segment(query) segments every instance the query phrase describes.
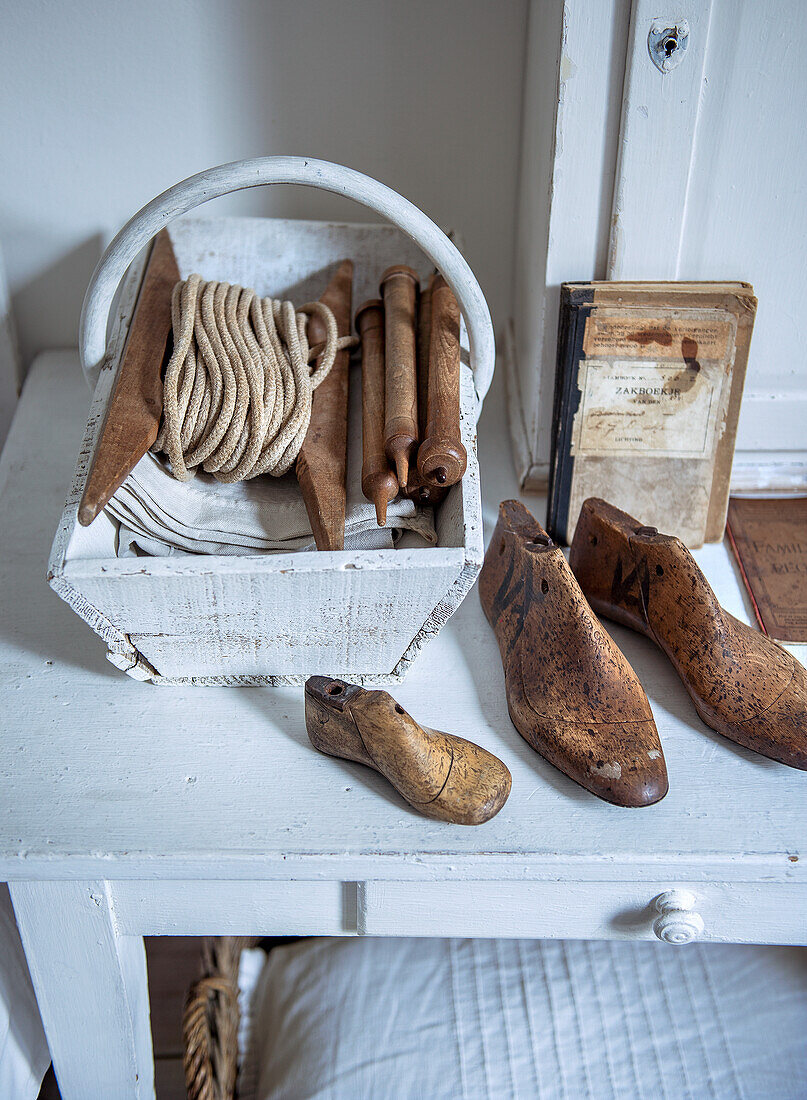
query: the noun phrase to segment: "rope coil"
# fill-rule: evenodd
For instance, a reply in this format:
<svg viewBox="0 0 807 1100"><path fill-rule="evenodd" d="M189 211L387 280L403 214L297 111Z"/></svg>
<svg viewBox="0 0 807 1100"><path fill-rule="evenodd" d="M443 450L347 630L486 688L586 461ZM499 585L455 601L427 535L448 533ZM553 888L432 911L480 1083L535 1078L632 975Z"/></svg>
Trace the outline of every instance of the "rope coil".
<svg viewBox="0 0 807 1100"><path fill-rule="evenodd" d="M320 302L309 302L295 310L292 302L259 297L252 289L204 279L195 274L175 285L172 298L173 350L165 372L163 420L153 449L168 454L174 478L184 482L193 477L198 466L222 482L232 483L265 474L281 477L292 467L303 444L310 421L313 391L326 379L338 351L356 345L355 337L339 335L331 308ZM325 344L308 347L307 319L317 316L326 330ZM309 360L318 357L313 370Z"/></svg>

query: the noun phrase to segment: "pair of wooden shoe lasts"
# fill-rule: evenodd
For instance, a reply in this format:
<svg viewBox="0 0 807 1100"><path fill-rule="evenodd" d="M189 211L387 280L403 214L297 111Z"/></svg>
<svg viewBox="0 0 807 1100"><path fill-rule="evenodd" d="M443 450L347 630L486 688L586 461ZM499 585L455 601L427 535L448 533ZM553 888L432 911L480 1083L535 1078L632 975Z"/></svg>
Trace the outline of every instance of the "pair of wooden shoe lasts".
<svg viewBox="0 0 807 1100"><path fill-rule="evenodd" d="M668 791L666 764L649 703L635 672L598 620L594 611L647 635L665 651L683 681L701 718L712 728L748 748L793 767L807 769L807 673L785 650L724 611L686 547L677 539L647 527L603 501L590 498L582 508L568 564L561 550L518 500L503 502L480 577L480 599L500 645L509 713L518 732L540 754L583 787L610 803L635 807L657 803ZM322 752L368 765L384 776L412 806L428 817L460 824L481 824L494 816L506 802L512 782L508 768L494 755L464 739L420 726L387 692L366 690L337 679L312 677L305 688L306 725L311 742Z"/></svg>
<svg viewBox="0 0 807 1100"><path fill-rule="evenodd" d="M562 551L519 501L503 501L480 577L481 603L497 638L504 667L508 710L519 733L534 749L580 785L609 802L625 806L645 806L662 799L669 789L665 760L647 697L632 667L599 622L597 613L646 635L667 654L705 724L739 744L791 767L807 770L807 672L785 649L724 611L688 550L677 538L640 525L634 518L601 500L589 499L583 505L567 563Z"/></svg>

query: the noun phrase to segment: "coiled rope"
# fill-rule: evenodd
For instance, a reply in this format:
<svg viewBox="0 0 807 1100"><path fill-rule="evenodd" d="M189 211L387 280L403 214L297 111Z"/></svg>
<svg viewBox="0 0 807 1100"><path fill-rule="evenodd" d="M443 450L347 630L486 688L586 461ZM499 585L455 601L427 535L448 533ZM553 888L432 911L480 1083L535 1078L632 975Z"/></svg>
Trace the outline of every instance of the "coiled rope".
<svg viewBox="0 0 807 1100"><path fill-rule="evenodd" d="M172 301L173 351L165 371L163 420L154 449L168 454L174 478L188 481L199 467L226 483L249 479L265 473L280 477L291 468L303 444L311 416L312 395L331 370L337 352L356 343L355 336L339 337L333 312L321 302L309 302L296 310L292 302L259 297L253 290L215 281L207 282L195 274L174 286ZM309 348L306 323L312 315L320 318L326 332L324 344ZM320 357L312 370L309 360Z"/></svg>

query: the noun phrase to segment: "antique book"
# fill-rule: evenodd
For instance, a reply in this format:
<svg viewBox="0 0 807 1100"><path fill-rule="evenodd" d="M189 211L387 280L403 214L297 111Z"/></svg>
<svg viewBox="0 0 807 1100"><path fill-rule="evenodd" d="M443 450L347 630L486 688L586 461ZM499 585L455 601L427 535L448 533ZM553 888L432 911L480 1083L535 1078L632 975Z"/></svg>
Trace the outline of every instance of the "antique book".
<svg viewBox="0 0 807 1100"><path fill-rule="evenodd" d="M757 301L750 284L739 282L593 282L562 285L552 437L553 447L549 489L548 527L556 541L570 543L584 499L599 496L651 526L676 535L691 548L723 537L737 424Z"/></svg>
<svg viewBox="0 0 807 1100"><path fill-rule="evenodd" d="M807 643L807 497L748 498L732 497L729 504L727 531L760 628L764 633L781 642Z"/></svg>

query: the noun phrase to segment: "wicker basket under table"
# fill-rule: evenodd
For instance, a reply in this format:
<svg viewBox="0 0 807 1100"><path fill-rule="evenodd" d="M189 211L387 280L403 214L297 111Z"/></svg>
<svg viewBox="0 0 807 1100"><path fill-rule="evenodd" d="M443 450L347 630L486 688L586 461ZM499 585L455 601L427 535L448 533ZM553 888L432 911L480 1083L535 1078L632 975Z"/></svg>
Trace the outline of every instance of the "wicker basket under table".
<svg viewBox="0 0 807 1100"><path fill-rule="evenodd" d="M189 1100L231 1100L235 1095L238 1070L239 988L239 963L242 949L255 941L242 937L224 936L205 939L202 950L203 975L191 986L187 996L183 1016L183 1038L185 1079Z"/></svg>

